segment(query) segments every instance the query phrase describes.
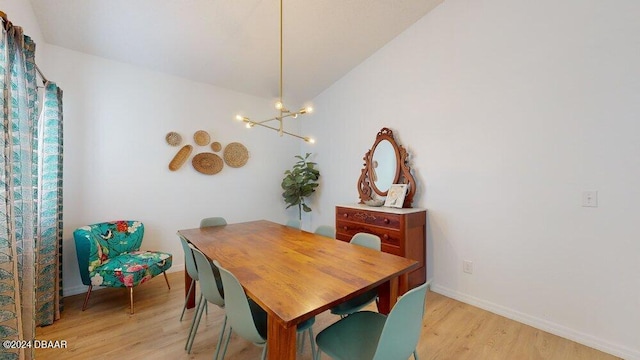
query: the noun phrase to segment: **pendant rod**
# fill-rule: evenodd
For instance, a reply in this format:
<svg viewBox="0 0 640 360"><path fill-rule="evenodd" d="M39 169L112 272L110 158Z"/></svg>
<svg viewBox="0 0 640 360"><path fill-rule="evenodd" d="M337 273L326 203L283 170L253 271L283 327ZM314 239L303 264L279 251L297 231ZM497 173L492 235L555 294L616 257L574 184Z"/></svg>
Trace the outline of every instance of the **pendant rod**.
<svg viewBox="0 0 640 360"><path fill-rule="evenodd" d="M280 103L283 103L283 0L280 0L280 90L279 88L280 94Z"/></svg>

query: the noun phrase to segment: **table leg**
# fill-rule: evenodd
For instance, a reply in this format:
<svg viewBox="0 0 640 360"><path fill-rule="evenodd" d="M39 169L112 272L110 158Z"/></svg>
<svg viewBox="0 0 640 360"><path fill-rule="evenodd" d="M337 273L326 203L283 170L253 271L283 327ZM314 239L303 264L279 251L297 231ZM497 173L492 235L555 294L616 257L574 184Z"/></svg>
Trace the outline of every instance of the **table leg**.
<svg viewBox="0 0 640 360"><path fill-rule="evenodd" d="M396 303L398 296L398 284L399 282L397 277L390 279L390 281L383 284L378 288L378 295L379 299L378 304L378 311L383 314L388 314Z"/></svg>
<svg viewBox="0 0 640 360"><path fill-rule="evenodd" d="M267 353L267 358L270 360L292 360L296 359L296 326L291 326L288 328L283 327L272 315L269 315L268 320L268 327L267 342L268 346Z"/></svg>
<svg viewBox="0 0 640 360"><path fill-rule="evenodd" d="M189 291L189 288L191 284L192 279L188 273L185 265L185 272L184 270L185 278L185 298L186 298ZM193 289L188 299L187 300L187 308L190 309L195 307L195 289Z"/></svg>

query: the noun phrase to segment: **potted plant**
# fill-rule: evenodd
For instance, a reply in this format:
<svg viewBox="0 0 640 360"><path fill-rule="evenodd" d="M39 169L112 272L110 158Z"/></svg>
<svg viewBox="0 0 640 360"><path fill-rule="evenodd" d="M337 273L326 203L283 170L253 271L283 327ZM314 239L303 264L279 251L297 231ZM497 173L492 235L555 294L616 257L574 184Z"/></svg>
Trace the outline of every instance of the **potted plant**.
<svg viewBox="0 0 640 360"><path fill-rule="evenodd" d="M305 202L305 198L310 196L315 191L318 186L318 181L320 173L315 167L317 164L308 160L311 154L307 152L304 158L299 155L295 156L298 160L291 169L284 172L285 176L282 181L281 186L284 191L282 195L287 206L287 209L297 205L299 213L299 220L302 221L302 211L307 212L313 211Z"/></svg>

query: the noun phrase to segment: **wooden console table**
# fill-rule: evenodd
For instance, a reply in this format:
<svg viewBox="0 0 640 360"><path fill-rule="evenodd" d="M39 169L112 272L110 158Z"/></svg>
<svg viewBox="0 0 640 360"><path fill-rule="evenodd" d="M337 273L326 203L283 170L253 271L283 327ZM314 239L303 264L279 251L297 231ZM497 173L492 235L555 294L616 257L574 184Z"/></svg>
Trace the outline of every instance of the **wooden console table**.
<svg viewBox="0 0 640 360"><path fill-rule="evenodd" d="M336 239L349 242L354 234L361 232L375 234L381 238L383 252L389 253L418 261L419 267L412 271L406 277L401 277L399 285L399 294L402 294L426 281L426 210L415 208L403 208L373 207L359 204L336 206Z"/></svg>

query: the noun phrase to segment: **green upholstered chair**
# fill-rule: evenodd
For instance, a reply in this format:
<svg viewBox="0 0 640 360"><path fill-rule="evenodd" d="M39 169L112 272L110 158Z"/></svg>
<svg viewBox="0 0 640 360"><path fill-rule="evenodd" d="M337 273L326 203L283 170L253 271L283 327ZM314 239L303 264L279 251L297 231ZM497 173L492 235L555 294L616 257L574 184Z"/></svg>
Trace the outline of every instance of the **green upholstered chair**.
<svg viewBox="0 0 640 360"><path fill-rule="evenodd" d="M267 313L258 305L254 301L247 297L242 286L236 277L230 272L222 267L215 261L214 262L220 272L225 293L225 301L226 305L225 310L230 323L231 329L239 336L263 348L261 359L265 360L267 351ZM299 324L297 330L299 334L302 332L307 331L311 340L312 357L315 359L315 341L313 341L312 325L315 321L315 317ZM225 347L225 353L232 333L229 332Z"/></svg>
<svg viewBox="0 0 640 360"><path fill-rule="evenodd" d="M316 234L335 239L336 231L336 230L333 226L325 225L319 225L314 232Z"/></svg>
<svg viewBox="0 0 640 360"><path fill-rule="evenodd" d="M80 274L83 284L89 286L85 299L82 310L86 309L93 286L118 287L128 288L130 295L130 313L134 314L133 297L133 288L162 273L169 288L170 286L165 272L172 266L172 255L165 252L140 250L144 232L144 226L141 222L128 220L98 223L79 228L74 231L74 238Z"/></svg>
<svg viewBox="0 0 640 360"><path fill-rule="evenodd" d="M210 302L224 309L226 304L224 291L218 268L213 264L209 260L199 249L192 248L193 255L197 266L200 286L201 286L201 295L204 301L199 301L195 317L194 317L187 343L187 350L190 352L206 303ZM218 359L220 352L220 347L222 344L227 322L227 315L225 314L224 320L220 331L216 353L214 359Z"/></svg>
<svg viewBox="0 0 640 360"><path fill-rule="evenodd" d="M360 310L372 302L377 299L378 289L374 288L360 295L346 301L338 305L331 309L331 313L343 317ZM381 241L379 237L375 235L366 233L357 233L351 239L350 243L353 244L366 247L380 251L381 249Z"/></svg>
<svg viewBox="0 0 640 360"><path fill-rule="evenodd" d="M204 227L216 226L227 225L227 221L222 217L208 217L210 218L205 218L201 220L200 225L201 228Z"/></svg>
<svg viewBox="0 0 640 360"><path fill-rule="evenodd" d="M285 225L292 228L301 229L301 221L297 219L291 219L287 221Z"/></svg>
<svg viewBox="0 0 640 360"><path fill-rule="evenodd" d="M355 360L380 360L407 359L412 355L418 360L416 348L420 336L425 308L426 294L426 283L404 294L395 305L388 316L376 312L364 311L354 313L336 322L319 333L316 339L318 347L317 359L321 359L321 353L324 352L334 359Z"/></svg>

